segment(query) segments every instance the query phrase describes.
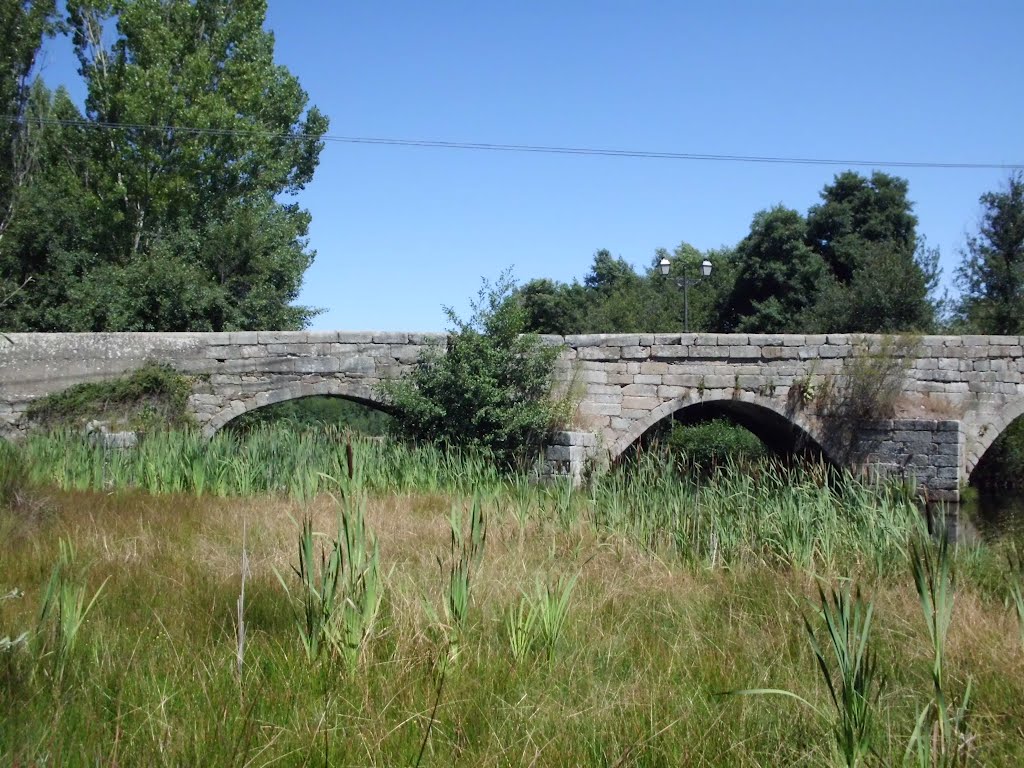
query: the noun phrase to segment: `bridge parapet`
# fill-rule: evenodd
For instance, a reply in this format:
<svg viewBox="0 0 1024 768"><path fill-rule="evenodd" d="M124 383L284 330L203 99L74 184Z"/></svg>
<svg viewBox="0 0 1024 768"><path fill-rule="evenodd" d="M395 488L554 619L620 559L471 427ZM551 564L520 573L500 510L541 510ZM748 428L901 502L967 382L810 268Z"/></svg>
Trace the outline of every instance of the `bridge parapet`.
<svg viewBox="0 0 1024 768"><path fill-rule="evenodd" d="M602 450L613 460L658 421L686 408L714 406L766 436L795 433L808 437L836 457L846 452L830 440L823 392L848 380L858 361L880 352L894 341L889 337L842 334L671 334L546 335L544 342L564 347L556 373L563 386L573 386L580 396L575 428L596 433ZM194 380L190 408L208 434L238 415L270 403L316 394L343 396L378 405L377 385L407 372L428 344L444 344L445 334L377 332L256 332L221 333L57 334L15 334L0 338L0 432L9 436L25 430L24 411L34 399L79 383L114 378L153 360L167 364ZM1024 411L1024 344L1018 336L923 336L907 341L898 396L893 404L898 420L958 423L957 480L962 484L996 436ZM894 437L881 440L907 466L922 468L933 455L936 484L949 485L948 453L911 449L926 443ZM876 464L895 466L896 458L875 454ZM936 426L911 431L941 433Z"/></svg>

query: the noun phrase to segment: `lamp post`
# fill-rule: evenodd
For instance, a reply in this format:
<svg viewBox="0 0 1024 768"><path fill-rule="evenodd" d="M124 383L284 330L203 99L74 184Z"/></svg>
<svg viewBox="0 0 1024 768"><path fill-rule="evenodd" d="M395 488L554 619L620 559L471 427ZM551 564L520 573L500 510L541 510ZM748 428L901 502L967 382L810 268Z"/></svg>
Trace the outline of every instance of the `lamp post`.
<svg viewBox="0 0 1024 768"><path fill-rule="evenodd" d="M693 278L686 277L686 263L681 261L681 277L676 280L676 285L683 290L684 304L684 332L689 333L688 294L689 287L695 285L705 278L710 276L713 266L710 260L705 258L700 265L700 275ZM667 256L661 258L658 264L659 271L663 277L668 277L673 263Z"/></svg>

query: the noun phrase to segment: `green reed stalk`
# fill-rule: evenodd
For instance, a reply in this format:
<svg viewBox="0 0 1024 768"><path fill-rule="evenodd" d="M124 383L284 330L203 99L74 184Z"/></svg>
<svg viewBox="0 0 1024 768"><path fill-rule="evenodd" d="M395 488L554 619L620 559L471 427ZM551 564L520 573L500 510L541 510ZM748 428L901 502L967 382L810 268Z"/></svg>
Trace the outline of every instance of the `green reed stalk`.
<svg viewBox="0 0 1024 768"><path fill-rule="evenodd" d="M932 698L920 714L905 755L905 762L925 768L968 765L973 739L968 727L971 687L969 680L959 706L952 706L948 691L945 658L945 644L952 618L955 594L955 577L951 544L943 521L934 539L923 533L911 545L911 570L930 641L932 654L931 674L932 682ZM939 519L946 520L943 513Z"/></svg>
<svg viewBox="0 0 1024 768"><path fill-rule="evenodd" d="M803 615L803 624L814 655L817 668L827 688L832 706L831 716L797 694L783 689L747 689L728 692L732 695L782 695L796 699L830 722L836 763L851 768L862 765L875 750L877 730L875 722L878 702L884 682L879 671L876 656L870 645L870 632L874 604L863 599L858 589L852 596L848 588L832 590L829 596L819 585L820 612L818 616L824 624L830 653L826 653L810 620Z"/></svg>

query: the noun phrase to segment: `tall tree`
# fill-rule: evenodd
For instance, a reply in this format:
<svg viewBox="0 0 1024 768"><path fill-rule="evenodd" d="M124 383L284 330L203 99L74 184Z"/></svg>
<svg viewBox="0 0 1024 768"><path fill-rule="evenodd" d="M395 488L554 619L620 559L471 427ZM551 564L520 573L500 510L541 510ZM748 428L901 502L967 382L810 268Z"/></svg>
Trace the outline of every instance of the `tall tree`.
<svg viewBox="0 0 1024 768"><path fill-rule="evenodd" d="M543 278L531 280L516 290L516 294L525 314L524 320L525 326L531 333L563 335L579 333L583 330L587 308L587 290L577 282L566 284Z"/></svg>
<svg viewBox="0 0 1024 768"><path fill-rule="evenodd" d="M821 330L881 332L930 329L935 320L935 307L929 298L939 278L932 254L918 244L916 233L917 220L913 213L906 180L878 172L868 178L849 170L840 174L821 193L822 202L809 210L807 221L807 243L822 257L830 273L830 288L823 295L826 300L814 323Z"/></svg>
<svg viewBox="0 0 1024 768"><path fill-rule="evenodd" d="M38 124L28 118L32 78L37 56L45 36L53 31L56 13L55 0L0 0L0 111L0 224L0 239L6 231L14 215L18 193L27 182L35 163L35 150L34 132Z"/></svg>
<svg viewBox="0 0 1024 768"><path fill-rule="evenodd" d="M760 212L753 217L750 234L736 247L737 272L733 288L722 314L722 329L729 332L803 332L807 330L808 314L817 303L826 273L826 268L821 256L809 247L805 241L806 221L798 211L778 206L772 209Z"/></svg>
<svg viewBox="0 0 1024 768"><path fill-rule="evenodd" d="M12 307L13 322L31 330L219 330L304 327L314 311L292 305L313 255L306 247L309 214L285 199L308 184L317 165L327 122L288 70L273 61L274 36L264 29L266 0L68 0L68 21L88 92L83 116L58 96L47 108L88 126L65 125L51 143L53 175L45 184L51 191L78 194L79 202L57 199L82 213L81 231L72 236L56 232L48 242L20 243L1 256L4 272L30 264L40 289L25 294L32 307ZM112 28L117 32L111 46L102 41ZM76 145L75 157L64 157L70 145Z"/></svg>
<svg viewBox="0 0 1024 768"><path fill-rule="evenodd" d="M971 328L981 333L1004 334L1024 334L1024 175L1017 173L1009 178L1004 189L983 194L980 199L982 210L978 233L968 238L957 277L962 290L961 313Z"/></svg>

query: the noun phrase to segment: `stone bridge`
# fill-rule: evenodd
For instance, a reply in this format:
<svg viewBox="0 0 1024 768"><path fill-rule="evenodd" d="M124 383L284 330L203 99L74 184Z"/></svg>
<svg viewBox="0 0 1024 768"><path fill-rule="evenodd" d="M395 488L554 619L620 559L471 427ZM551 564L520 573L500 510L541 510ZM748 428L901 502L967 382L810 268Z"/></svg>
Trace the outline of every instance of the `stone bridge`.
<svg viewBox="0 0 1024 768"><path fill-rule="evenodd" d="M1024 361L1021 336L927 336L895 341L873 335L617 334L542 338L563 348L556 374L557 384L579 401L572 433L557 434L546 456L563 470L576 471L584 458L615 460L664 418L725 415L749 428L769 444L783 450L815 449L838 464L910 475L938 498L955 499L985 451L1010 422L1024 413ZM166 363L193 380L189 409L208 436L244 412L277 402L313 395L340 396L380 408L377 384L408 372L427 343L444 343L444 334L357 332L235 332L231 333L13 334L0 338L0 436L16 437L30 428L24 413L32 400L77 384L114 378L151 361Z"/></svg>

